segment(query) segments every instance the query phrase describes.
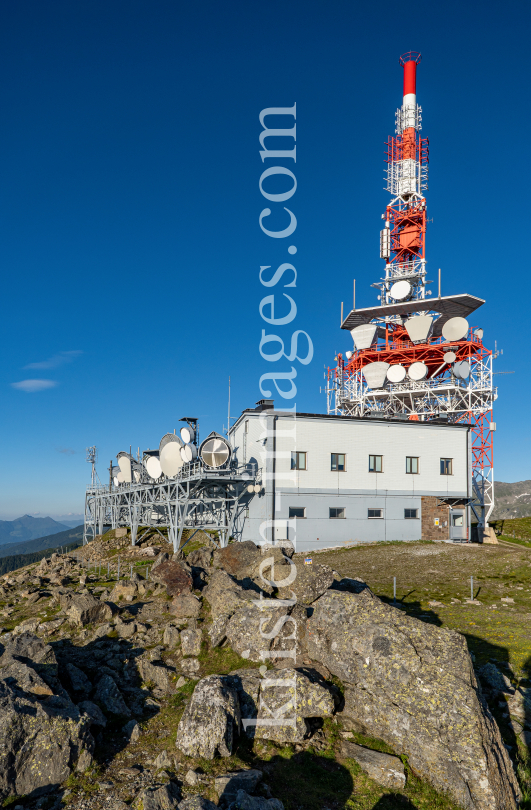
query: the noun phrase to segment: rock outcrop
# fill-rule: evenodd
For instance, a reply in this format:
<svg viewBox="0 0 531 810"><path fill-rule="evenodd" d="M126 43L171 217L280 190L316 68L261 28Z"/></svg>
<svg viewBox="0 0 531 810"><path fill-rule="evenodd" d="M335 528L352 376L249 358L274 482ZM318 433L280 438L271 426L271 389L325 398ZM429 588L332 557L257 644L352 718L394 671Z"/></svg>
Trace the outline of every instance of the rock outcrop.
<svg viewBox="0 0 531 810"><path fill-rule="evenodd" d="M216 753L225 758L232 754L235 736L240 729L240 713L237 693L227 677L214 675L203 679L199 682L178 726L176 741L176 746L188 756L212 759Z"/></svg>

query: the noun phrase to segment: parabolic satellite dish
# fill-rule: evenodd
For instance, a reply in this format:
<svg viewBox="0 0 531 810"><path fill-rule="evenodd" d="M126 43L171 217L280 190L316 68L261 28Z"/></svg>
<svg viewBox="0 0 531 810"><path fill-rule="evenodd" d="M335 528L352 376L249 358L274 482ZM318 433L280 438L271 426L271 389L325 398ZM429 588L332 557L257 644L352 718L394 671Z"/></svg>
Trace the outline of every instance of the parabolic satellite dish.
<svg viewBox="0 0 531 810"><path fill-rule="evenodd" d="M405 328L412 342L418 342L425 341L428 337L434 320L432 316L426 315L416 315L418 316L408 318L405 324Z"/></svg>
<svg viewBox="0 0 531 810"><path fill-rule="evenodd" d="M392 298L398 301L406 299L411 293L412 288L410 283L406 280L402 280L394 283L391 287L389 293Z"/></svg>
<svg viewBox="0 0 531 810"><path fill-rule="evenodd" d="M482 328L478 328L474 330L474 335L480 340L482 340L484 334L484 330Z"/></svg>
<svg viewBox="0 0 531 810"><path fill-rule="evenodd" d="M452 363L456 360L456 356L454 352L449 351L444 354L443 358L444 362L448 364Z"/></svg>
<svg viewBox="0 0 531 810"><path fill-rule="evenodd" d="M180 434L182 441L186 444L194 442L195 438L195 430L189 426L185 426L180 429Z"/></svg>
<svg viewBox="0 0 531 810"><path fill-rule="evenodd" d="M405 367L399 364L394 364L396 365L391 365L387 371L387 378L390 382L394 383L398 383L404 380L406 375L406 371Z"/></svg>
<svg viewBox="0 0 531 810"><path fill-rule="evenodd" d="M353 339L356 349L360 350L369 348L374 344L376 337L377 324L361 324L350 331Z"/></svg>
<svg viewBox="0 0 531 810"><path fill-rule="evenodd" d="M459 340L465 337L468 331L469 327L467 319L460 317L452 317L442 326L442 334L446 341L450 341Z"/></svg>
<svg viewBox="0 0 531 810"><path fill-rule="evenodd" d="M155 480L159 478L162 474L162 470L159 458L156 456L150 456L145 463L145 467L148 474L151 478Z"/></svg>
<svg viewBox="0 0 531 810"><path fill-rule="evenodd" d="M456 377L463 380L467 379L470 375L470 365L468 361L461 361L454 364L453 371Z"/></svg>
<svg viewBox="0 0 531 810"><path fill-rule="evenodd" d="M428 373L428 367L424 363L420 362L415 362L410 366L408 370L408 374L411 380L416 381L420 381L424 379Z"/></svg>
<svg viewBox="0 0 531 810"><path fill-rule="evenodd" d="M187 443L182 447L180 451L182 459L184 463L191 462L197 458L197 449L195 445L191 443Z"/></svg>
<svg viewBox="0 0 531 810"><path fill-rule="evenodd" d="M131 457L127 452L122 451L117 454L118 464L121 473L123 477L123 483L132 483L132 472Z"/></svg>
<svg viewBox="0 0 531 810"><path fill-rule="evenodd" d="M213 469L217 469L225 465L230 459L232 451L230 445L226 439L218 434L213 433L202 442L199 453L201 459L206 466Z"/></svg>
<svg viewBox="0 0 531 810"><path fill-rule="evenodd" d="M115 480L117 484L125 483L124 482L124 476L122 472L119 472L116 477Z"/></svg>
<svg viewBox="0 0 531 810"><path fill-rule="evenodd" d="M176 476L183 464L180 451L183 444L181 438L171 433L166 435L160 440L159 451L159 455L160 465L163 473L170 478Z"/></svg>
<svg viewBox="0 0 531 810"><path fill-rule="evenodd" d="M362 371L364 377L367 384L370 388L379 388L383 387L390 364L385 362L373 362L364 367Z"/></svg>

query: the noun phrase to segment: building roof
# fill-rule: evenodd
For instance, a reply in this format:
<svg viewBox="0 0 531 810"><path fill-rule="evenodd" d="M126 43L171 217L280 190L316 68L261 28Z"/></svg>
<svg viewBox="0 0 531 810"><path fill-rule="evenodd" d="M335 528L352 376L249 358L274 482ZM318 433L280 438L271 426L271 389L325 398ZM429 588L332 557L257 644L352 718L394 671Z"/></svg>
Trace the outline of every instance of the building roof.
<svg viewBox="0 0 531 810"><path fill-rule="evenodd" d="M368 417L348 416L332 414L314 413L298 412L275 410L272 415L279 416L285 416L303 418L348 421L371 423L400 424L415 427L423 426L428 427L432 426L464 429L468 430L471 427L465 423L450 423L445 420L439 420L421 421L388 417ZM261 416L263 411L255 409L245 409L231 427L232 431L244 416Z"/></svg>

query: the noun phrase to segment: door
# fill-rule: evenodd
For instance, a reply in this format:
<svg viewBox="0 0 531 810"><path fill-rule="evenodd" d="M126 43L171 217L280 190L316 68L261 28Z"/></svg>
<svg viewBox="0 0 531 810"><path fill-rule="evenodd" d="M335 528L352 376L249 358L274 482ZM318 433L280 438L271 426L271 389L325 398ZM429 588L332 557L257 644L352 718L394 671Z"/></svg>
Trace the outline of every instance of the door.
<svg viewBox="0 0 531 810"><path fill-rule="evenodd" d="M450 510L450 540L466 540L466 527L465 510Z"/></svg>

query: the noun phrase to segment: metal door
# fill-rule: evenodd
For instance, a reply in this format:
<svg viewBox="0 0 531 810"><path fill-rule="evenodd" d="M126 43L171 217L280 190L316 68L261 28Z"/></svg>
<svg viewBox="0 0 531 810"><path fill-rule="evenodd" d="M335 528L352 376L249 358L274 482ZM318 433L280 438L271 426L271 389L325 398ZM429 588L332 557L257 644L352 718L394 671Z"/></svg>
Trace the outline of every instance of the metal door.
<svg viewBox="0 0 531 810"><path fill-rule="evenodd" d="M464 510L450 510L450 540L466 540L466 519Z"/></svg>

